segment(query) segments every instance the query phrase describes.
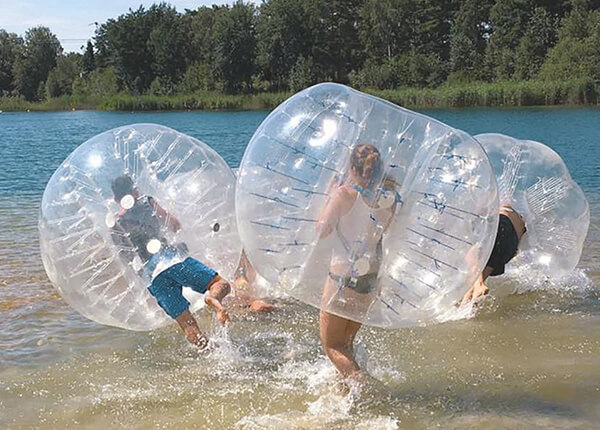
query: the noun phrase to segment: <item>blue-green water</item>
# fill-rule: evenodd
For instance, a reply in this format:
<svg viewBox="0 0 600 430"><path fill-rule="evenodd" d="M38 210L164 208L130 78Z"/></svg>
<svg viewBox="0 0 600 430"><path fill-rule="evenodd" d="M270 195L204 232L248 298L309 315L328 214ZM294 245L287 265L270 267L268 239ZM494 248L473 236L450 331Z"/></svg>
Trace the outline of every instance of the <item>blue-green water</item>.
<svg viewBox="0 0 600 430"><path fill-rule="evenodd" d="M65 157L77 146L92 136L115 127L135 123L149 122L162 124L195 137L214 147L233 168L238 166L247 143L255 130L268 113L264 111L230 112L117 113L76 111L72 112L31 113L4 113L0 115L0 133L1 153L5 166L0 173L0 194L40 194L51 175ZM517 137L545 142L562 156L576 181L588 192L600 191L600 157L592 156L600 153L600 109L536 109L532 108L504 110L431 110L424 113L474 135L486 132L497 132Z"/></svg>
<svg viewBox="0 0 600 430"><path fill-rule="evenodd" d="M359 334L359 356L368 361L368 371L384 383L388 394L364 395L358 401L337 384L335 375L318 344L318 318L315 310L294 301L277 301L278 310L270 316L235 315L227 334L212 332L220 347L208 355L198 355L173 327L151 333L136 333L102 326L86 320L68 307L53 290L42 268L37 240L37 212L44 186L61 161L79 144L98 133L126 124L154 121L201 139L216 149L232 167L236 167L252 134L268 112L108 113L104 112L0 113L0 373L0 428L165 428L280 429L511 428L597 428L600 416L600 165L600 109L429 110L424 113L470 133L498 132L546 143L562 155L574 179L583 187L591 205L592 223L579 269L573 275L558 283L519 279L497 280L491 288L519 292L486 300L476 318L429 327L390 331L366 328ZM200 315L204 327L213 326L208 314Z"/></svg>

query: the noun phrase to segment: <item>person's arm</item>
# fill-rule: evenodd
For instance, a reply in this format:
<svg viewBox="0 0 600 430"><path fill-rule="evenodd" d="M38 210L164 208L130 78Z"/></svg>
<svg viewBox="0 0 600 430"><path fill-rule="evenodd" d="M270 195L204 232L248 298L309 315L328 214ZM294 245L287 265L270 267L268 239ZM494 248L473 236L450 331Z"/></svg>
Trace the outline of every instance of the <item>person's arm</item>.
<svg viewBox="0 0 600 430"><path fill-rule="evenodd" d="M160 220L169 226L172 231L176 232L181 229L181 225L177 218L171 215L155 201L155 199L151 197L148 197L148 201L152 206Z"/></svg>

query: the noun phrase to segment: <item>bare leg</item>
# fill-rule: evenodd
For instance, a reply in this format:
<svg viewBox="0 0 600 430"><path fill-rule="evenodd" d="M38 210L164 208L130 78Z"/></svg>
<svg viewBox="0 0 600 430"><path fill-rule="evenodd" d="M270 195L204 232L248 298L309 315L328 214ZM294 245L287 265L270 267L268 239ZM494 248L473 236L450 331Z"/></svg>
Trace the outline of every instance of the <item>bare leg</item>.
<svg viewBox="0 0 600 430"><path fill-rule="evenodd" d="M359 367L353 356L353 342L357 332L361 324L349 320L323 311L320 312L320 337L326 354L344 378L349 377L360 379L361 372Z"/></svg>
<svg viewBox="0 0 600 430"><path fill-rule="evenodd" d="M208 293L205 299L205 303L211 307L216 311L218 321L224 326L229 320L229 316L222 303L223 298L229 293L231 289L229 283L221 277L217 275L212 281L208 287Z"/></svg>
<svg viewBox="0 0 600 430"><path fill-rule="evenodd" d="M257 273L249 261L244 251L243 250L236 272L236 278L233 284L237 298L238 298L241 305L246 306L253 312L269 312L274 309L273 305L256 297L255 292L251 285L257 281Z"/></svg>
<svg viewBox="0 0 600 430"><path fill-rule="evenodd" d="M187 340L191 343L203 349L208 345L208 341L204 334L201 332L195 319L189 310L186 310L176 318L176 320L181 328L185 335Z"/></svg>

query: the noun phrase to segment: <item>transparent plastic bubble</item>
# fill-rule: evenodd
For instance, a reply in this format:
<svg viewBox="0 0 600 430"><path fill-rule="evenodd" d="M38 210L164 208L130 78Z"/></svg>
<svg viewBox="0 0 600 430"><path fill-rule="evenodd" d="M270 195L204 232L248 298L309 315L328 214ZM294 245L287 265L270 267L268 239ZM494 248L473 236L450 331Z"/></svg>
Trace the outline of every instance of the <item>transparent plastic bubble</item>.
<svg viewBox="0 0 600 430"><path fill-rule="evenodd" d="M39 223L42 258L49 278L66 301L84 316L100 323L135 330L150 330L172 322L148 291L149 284L159 272L191 255L227 278L233 274L241 252L234 212L235 176L222 158L204 143L166 127L152 124L137 124L122 127L99 134L81 145L61 164L48 183L43 195ZM131 190L118 200L111 186L118 177L127 185L127 177L131 182ZM203 305L202 296L186 287L183 294L191 303L192 312Z"/></svg>
<svg viewBox="0 0 600 430"><path fill-rule="evenodd" d="M589 205L581 188L573 181L565 164L559 155L550 148L541 143L528 140L520 140L501 134L480 134L475 137L483 146L497 175L500 204L513 207L524 219L527 230L521 241L518 254L510 264L516 267L526 268L529 273L535 273L553 278L559 278L571 272L578 263L590 222Z"/></svg>
<svg viewBox="0 0 600 430"><path fill-rule="evenodd" d="M498 221L496 179L482 147L469 135L432 119L339 84L321 84L300 92L275 109L260 126L249 143L240 167L236 192L236 211L241 238L251 263L269 281L298 299L332 313L375 326L390 327L410 326L444 318L455 309L454 305L482 270L493 245ZM350 157L354 150L360 152L361 174Z"/></svg>

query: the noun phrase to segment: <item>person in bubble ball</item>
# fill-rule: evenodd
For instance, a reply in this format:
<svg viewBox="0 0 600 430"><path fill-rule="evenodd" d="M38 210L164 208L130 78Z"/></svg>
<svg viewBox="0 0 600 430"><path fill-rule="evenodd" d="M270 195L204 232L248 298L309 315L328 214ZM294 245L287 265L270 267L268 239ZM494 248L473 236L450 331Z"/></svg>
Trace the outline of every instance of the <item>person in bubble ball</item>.
<svg viewBox="0 0 600 430"><path fill-rule="evenodd" d="M247 309L252 312L261 313L266 313L274 310L274 306L266 301L256 296L256 290L254 287L257 281L258 275L256 271L249 261L245 251L242 252L235 274L235 278L232 284L235 292L235 299L232 298L234 304Z"/></svg>
<svg viewBox="0 0 600 430"><path fill-rule="evenodd" d="M172 319L176 320L189 342L201 348L205 348L208 342L189 309L190 304L182 293L182 287L187 286L199 293L209 292L205 298L206 304L213 308L220 323L224 325L229 321L228 313L222 304L222 300L230 291L230 285L214 270L188 255L187 247L184 243L170 244L165 237L166 230L177 231L181 228L180 222L159 205L157 201L151 196L140 195L131 177L123 174L112 181L111 186L115 201L120 205L121 209L117 216L111 233L114 241L119 247L120 256L134 267L138 274L151 281L148 290L156 299L158 304Z"/></svg>
<svg viewBox="0 0 600 430"><path fill-rule="evenodd" d="M355 147L351 154L349 171L346 179L333 186L328 200L321 212L317 225L320 238L336 235L339 246L335 246L331 263L329 275L324 287L320 315L320 337L326 354L343 377L363 381L366 377L355 360L353 344L356 334L363 324L326 311L333 298L353 314L365 313L377 293L376 288L382 253L382 237L390 224L396 209L397 202L396 183L390 178L383 178L383 165L380 153L372 144L364 143Z"/></svg>
<svg viewBox="0 0 600 430"><path fill-rule="evenodd" d="M519 242L526 231L525 219L513 208L509 205L501 205L499 212L499 221L497 235L491 255L483 271L473 285L469 289L463 297L461 304L476 303L489 293L489 289L485 284L486 279L491 276L498 276L504 274L505 270L505 265L513 259L517 254Z"/></svg>

